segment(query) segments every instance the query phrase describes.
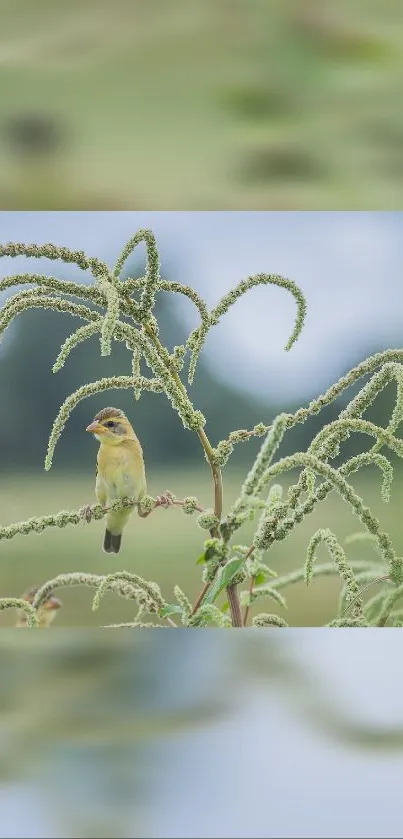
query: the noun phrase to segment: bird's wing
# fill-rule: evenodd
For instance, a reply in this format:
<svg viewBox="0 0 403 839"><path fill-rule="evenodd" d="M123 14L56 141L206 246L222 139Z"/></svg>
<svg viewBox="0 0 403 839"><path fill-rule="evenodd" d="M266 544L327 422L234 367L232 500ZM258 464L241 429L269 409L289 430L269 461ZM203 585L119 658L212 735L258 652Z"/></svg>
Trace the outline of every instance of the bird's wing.
<svg viewBox="0 0 403 839"><path fill-rule="evenodd" d="M103 479L99 472L98 465L96 467L96 488L95 486L96 496L98 501L101 505L105 505L107 501L107 492L104 480Z"/></svg>

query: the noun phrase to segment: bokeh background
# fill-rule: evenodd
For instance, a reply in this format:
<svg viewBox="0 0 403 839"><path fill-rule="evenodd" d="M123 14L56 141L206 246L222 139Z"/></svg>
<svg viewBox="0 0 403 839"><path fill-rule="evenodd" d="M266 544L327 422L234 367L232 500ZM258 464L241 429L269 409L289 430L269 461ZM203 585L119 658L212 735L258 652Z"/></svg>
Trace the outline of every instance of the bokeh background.
<svg viewBox="0 0 403 839"><path fill-rule="evenodd" d="M150 837L154 839L248 837L287 839L291 837L401 837L400 791L403 762L403 725L400 689L402 674L400 630L293 630L234 633L217 630L118 632L56 630L47 633L2 631L1 664L0 769L1 837L15 839Z"/></svg>
<svg viewBox="0 0 403 839"><path fill-rule="evenodd" d="M403 116L401 106L403 77L401 1L397 0L273 0L163 0L35 0L0 0L0 205L1 209L319 209L399 209L401 205Z"/></svg>
<svg viewBox="0 0 403 839"><path fill-rule="evenodd" d="M294 410L322 392L353 365L375 351L401 345L402 215L397 213L162 213L154 212L90 213L0 213L2 241L54 242L98 256L113 265L125 243L140 226L153 228L160 251L163 277L193 285L210 306L248 274L273 271L291 278L303 289L309 308L303 336L288 354L283 349L293 325L295 302L284 290L271 287L254 289L237 303L207 339L191 394L194 403L207 417L206 429L214 444L236 429L270 422L280 410ZM131 359L125 348L117 343L110 358L101 358L97 336L75 349L61 372L52 375L51 368L63 340L77 327L71 316L41 311L25 311L8 329L1 344L0 375L2 398L0 404L1 452L0 521L4 524L64 509L75 509L94 500L94 475L97 444L84 430L98 409L109 404L121 407L129 414L144 448L149 491L154 495L168 488L179 497L194 493L205 507L213 504L212 478L196 435L184 430L164 394L143 394L138 403L129 391L114 391L85 400L75 409L58 444L50 473L43 470L48 436L61 402L78 386L106 375L131 372ZM13 596L62 572L81 571L103 574L119 569L132 570L159 583L169 603L176 582L195 600L200 588L200 566L196 565L205 537L193 518L173 509L157 511L144 522L135 517L125 531L122 551L117 559L101 552L104 522L12 538L1 543L1 595ZM277 573L303 567L308 540L318 527L331 527L343 544L348 536L362 527L339 498L332 494L285 541L274 546L267 560ZM308 588L302 583L288 590L288 610L283 616L293 626L319 626L334 617L340 585L337 577L316 581ZM132 605L109 593L98 612L91 612L91 590L74 588L61 592L64 605L56 620L59 626L87 626L132 620ZM398 554L402 549L400 500L403 475L397 464L391 504L381 503L379 473L371 467L361 471L351 480L393 537ZM183 341L197 321L191 303L160 292L156 310L163 339L169 348ZM258 439L239 445L224 471L224 513L235 499L261 443ZM324 421L332 420L351 397L352 390L314 419L288 433L278 454L305 449ZM28 270L81 280L83 275L70 266L36 259L2 259L0 277ZM379 397L367 416L386 425L396 397L396 385L390 385ZM131 277L144 272L144 247L140 245L125 268ZM348 558L364 558L371 547L358 543L345 546ZM349 456L368 444L356 434L343 449ZM237 539L246 545L254 532L248 523ZM10 612L1 614L1 625L11 625L16 617Z"/></svg>

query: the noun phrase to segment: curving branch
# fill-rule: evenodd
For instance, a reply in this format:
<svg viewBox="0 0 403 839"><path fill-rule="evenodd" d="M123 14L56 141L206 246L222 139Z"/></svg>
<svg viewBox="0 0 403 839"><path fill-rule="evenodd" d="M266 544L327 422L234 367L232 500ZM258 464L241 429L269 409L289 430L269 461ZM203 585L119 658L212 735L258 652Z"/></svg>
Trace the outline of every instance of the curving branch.
<svg viewBox="0 0 403 839"><path fill-rule="evenodd" d="M346 416L358 415L366 410L381 390L390 382L393 377L389 363L403 363L403 349L393 349L374 354L350 370L346 375L342 377L323 394L310 402L307 407L298 409L294 414L290 414L288 418L287 427L290 428L299 423L304 423L309 417L317 414L326 406L333 402L348 388L364 376L375 371L382 365L382 369L371 379L340 415L340 419Z"/></svg>
<svg viewBox="0 0 403 839"><path fill-rule="evenodd" d="M336 489L364 525L376 538L380 553L389 566L391 578L398 586L403 578L403 560L397 557L389 535L381 530L379 522L352 487L348 483L341 473L341 470L337 470L312 455L304 453L296 453L279 461L267 469L265 475L266 484L273 478L286 471L307 466L325 478L332 488ZM263 518L260 529L256 534L253 542L255 547L266 549L275 541L275 532L280 532L286 521L280 522L274 517L270 515Z"/></svg>
<svg viewBox="0 0 403 839"><path fill-rule="evenodd" d="M31 628L38 628L39 624L39 620L35 608L26 600L18 598L0 598L0 611L2 611L11 608L15 608L24 612L27 619L27 626Z"/></svg>
<svg viewBox="0 0 403 839"><path fill-rule="evenodd" d="M293 330L285 347L286 351L290 350L302 331L306 315L306 301L302 292L294 282L277 274L268 274L260 273L249 277L241 282L223 297L209 315L208 320L192 332L187 341L187 345L191 351L191 360L189 368L189 383L192 383L194 376L198 359L200 355L205 339L210 328L218 324L221 318L238 299L249 290L255 286L271 284L288 290L293 296L297 304L297 313Z"/></svg>
<svg viewBox="0 0 403 839"><path fill-rule="evenodd" d="M62 405L54 422L48 444L47 454L45 461L45 469L49 470L51 467L55 448L58 441L72 411L77 405L82 400L103 391L111 389L128 389L134 387L148 390L154 392L161 392L163 388L160 382L155 379L150 379L141 376L138 380L134 380L132 376L116 376L112 377L108 377L83 385L68 397Z"/></svg>
<svg viewBox="0 0 403 839"><path fill-rule="evenodd" d="M314 440L309 447L309 451L320 457L323 447L325 455L328 455L327 446L330 440L332 445L337 441L346 440L349 436L351 431L355 431L370 435L381 445L386 445L400 457L403 457L403 441L396 437L389 431L369 421L358 418L350 418L349 416L345 418L340 418L326 425L316 436Z"/></svg>
<svg viewBox="0 0 403 839"><path fill-rule="evenodd" d="M281 541L290 533L292 529L314 510L317 504L325 499L334 488L333 484L329 481L323 481L317 489L313 491L303 503L298 504L303 486L304 472L298 482L289 491L289 501L290 509L287 515L273 528L273 541ZM370 451L353 457L340 467L339 471L342 476L346 477L366 465L376 464L382 468L381 463L378 458L384 456L378 455L376 460L372 451ZM382 488L383 500L387 500L390 489L390 472L385 468ZM371 533L364 532L360 537L374 540L378 549L377 537ZM391 469L390 463L386 461Z"/></svg>
<svg viewBox="0 0 403 839"><path fill-rule="evenodd" d="M65 363L65 362L73 349L88 338L100 331L102 327L102 319L100 316L98 319L79 328L67 338L61 347L60 351L52 368L52 372L55 373L61 370Z"/></svg>
<svg viewBox="0 0 403 839"><path fill-rule="evenodd" d="M73 251L63 246L57 246L51 243L47 243L42 245L10 242L4 245L0 245L0 257L5 256L13 258L24 256L28 258L46 258L52 261L60 260L66 263L74 264L83 271L90 270L95 277L103 273L108 272L107 264L97 258L89 257L82 251Z"/></svg>
<svg viewBox="0 0 403 839"><path fill-rule="evenodd" d="M159 255L154 234L150 229L139 229L127 243L118 259L113 272L114 280L120 276L124 264L131 254L136 246L141 242L145 242L147 255L146 277L141 287L142 289L140 298L139 313L139 319L145 322L153 310L155 303L155 297L160 281L160 268Z"/></svg>
<svg viewBox="0 0 403 839"><path fill-rule="evenodd" d="M0 336L11 323L11 322L17 315L30 308L47 309L71 314L82 319L92 321L98 320L99 314L85 306L71 301L56 297L44 295L42 289L32 289L27 291L23 291L11 297L3 307L0 317Z"/></svg>
<svg viewBox="0 0 403 839"><path fill-rule="evenodd" d="M346 600L355 600L354 617L358 617L362 614L363 604L360 594L360 590L353 570L348 564L345 553L336 536L332 533L330 529L319 529L311 538L308 546L304 577L307 585L311 582L317 550L321 543L325 544L339 572L341 578L344 582L347 591Z"/></svg>

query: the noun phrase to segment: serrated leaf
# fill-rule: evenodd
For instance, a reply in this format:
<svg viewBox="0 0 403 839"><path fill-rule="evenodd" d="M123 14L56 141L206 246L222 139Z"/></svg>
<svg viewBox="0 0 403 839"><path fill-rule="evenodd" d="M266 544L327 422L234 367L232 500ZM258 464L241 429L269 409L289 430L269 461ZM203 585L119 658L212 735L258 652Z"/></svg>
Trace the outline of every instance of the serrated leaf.
<svg viewBox="0 0 403 839"><path fill-rule="evenodd" d="M182 614L183 610L182 607L176 604L168 604L159 610L158 614L160 618L164 618L169 616L172 614Z"/></svg>
<svg viewBox="0 0 403 839"><path fill-rule="evenodd" d="M203 601L204 604L212 604L223 590L228 586L231 580L242 566L244 565L244 557L238 557L230 560L221 568L217 577Z"/></svg>

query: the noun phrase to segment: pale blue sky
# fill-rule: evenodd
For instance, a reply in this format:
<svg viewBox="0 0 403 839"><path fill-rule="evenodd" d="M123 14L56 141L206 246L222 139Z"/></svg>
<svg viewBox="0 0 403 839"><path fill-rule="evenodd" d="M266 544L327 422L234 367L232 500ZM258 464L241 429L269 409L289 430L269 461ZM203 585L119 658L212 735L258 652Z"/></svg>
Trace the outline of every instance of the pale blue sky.
<svg viewBox="0 0 403 839"><path fill-rule="evenodd" d="M296 304L287 292L273 287L255 289L239 301L208 337L205 358L215 365L218 376L237 382L243 387L279 400L293 397L305 400L324 388L343 372L350 359L363 356L372 345L399 345L403 312L401 285L403 254L401 239L403 217L401 213L321 212L131 212L57 213L1 212L1 241L52 241L102 257L112 263L127 239L140 227L150 227L155 232L163 264L179 266L177 279L194 286L211 306L232 286L251 273L279 273L294 280L304 291L308 305L306 326L300 339L288 354L283 349L292 328ZM2 260L1 274L14 273L24 265L24 260ZM197 321L186 301L182 311L191 328ZM45 261L40 268L54 273L54 265ZM39 268L36 260L31 270Z"/></svg>

